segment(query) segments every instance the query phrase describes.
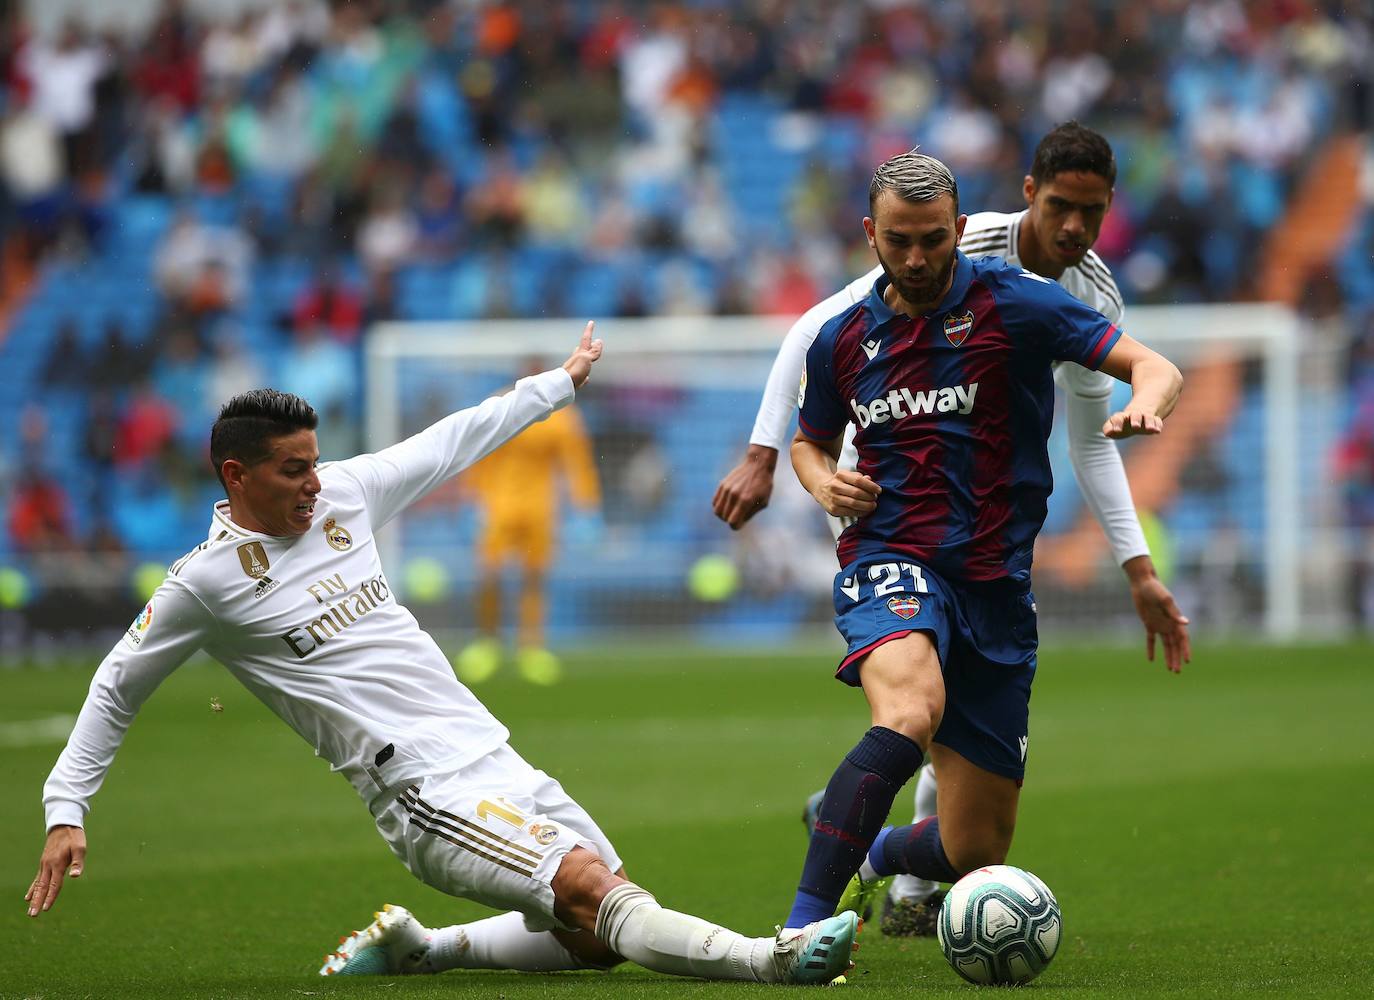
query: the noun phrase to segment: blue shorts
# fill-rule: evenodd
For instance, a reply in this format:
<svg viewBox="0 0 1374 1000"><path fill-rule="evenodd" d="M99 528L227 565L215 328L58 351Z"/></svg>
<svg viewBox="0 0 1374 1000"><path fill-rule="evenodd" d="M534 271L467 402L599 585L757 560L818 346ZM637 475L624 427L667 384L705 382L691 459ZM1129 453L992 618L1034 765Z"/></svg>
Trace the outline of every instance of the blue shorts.
<svg viewBox="0 0 1374 1000"><path fill-rule="evenodd" d="M1038 640L1034 596L1026 586L1009 581L953 585L908 556L882 553L861 557L837 574L834 585L835 623L849 646L835 676L851 686L862 686L860 668L867 655L883 643L919 631L929 633L936 646L945 685L946 702L942 723L933 738L985 770L1018 780L1024 776L1030 693L1035 671Z"/></svg>

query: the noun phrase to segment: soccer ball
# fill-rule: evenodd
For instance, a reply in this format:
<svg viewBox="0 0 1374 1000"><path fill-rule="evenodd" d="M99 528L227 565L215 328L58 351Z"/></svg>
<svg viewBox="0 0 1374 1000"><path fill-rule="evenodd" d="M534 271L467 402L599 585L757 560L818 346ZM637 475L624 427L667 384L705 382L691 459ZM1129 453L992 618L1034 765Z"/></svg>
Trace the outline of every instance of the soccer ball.
<svg viewBox="0 0 1374 1000"><path fill-rule="evenodd" d="M1058 950L1062 926L1060 908L1050 889L1036 875L1010 865L993 865L973 871L955 883L944 899L937 926L938 940L948 961L957 973L971 983L983 985L1019 985L1030 981L1046 968Z"/></svg>

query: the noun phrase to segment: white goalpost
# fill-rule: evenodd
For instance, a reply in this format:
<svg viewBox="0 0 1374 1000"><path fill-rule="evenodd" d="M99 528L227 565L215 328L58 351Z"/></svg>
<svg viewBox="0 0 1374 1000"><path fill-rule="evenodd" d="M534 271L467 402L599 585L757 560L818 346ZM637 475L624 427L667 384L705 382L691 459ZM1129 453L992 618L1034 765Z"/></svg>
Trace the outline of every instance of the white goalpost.
<svg viewBox="0 0 1374 1000"><path fill-rule="evenodd" d="M555 638L587 638L630 630L690 632L705 640L741 634L768 641L828 621L830 576L835 568L823 522L796 485L785 454L779 457L774 502L741 533L732 533L709 513L714 485L743 453L769 367L789 322L769 317L675 317L597 321L607 351L578 402L606 488L602 516L594 525L568 523L552 575ZM1277 640L1303 631L1301 572L1305 511L1314 506L1301 487L1317 443L1304 438L1297 321L1289 309L1269 304L1132 307L1126 324L1132 335L1172 358L1185 373L1184 400L1160 439L1129 441L1122 449L1138 506L1149 510L1151 546L1199 632L1262 633ZM510 384L539 358L547 368L566 358L582 328L581 320L382 323L371 330L366 351L366 439L374 451ZM1124 585L1097 530L1090 531L1060 440L1051 439L1057 486L1042 544L1048 571L1035 571L1042 624L1091 634L1135 627ZM474 512L455 494L399 518L382 536L387 571L403 590L417 559L444 587L427 587L417 609L432 627L462 630L470 626L471 546L481 530ZM720 599L703 598L689 578L704 556L739 573ZM1123 385L1116 406L1130 395Z"/></svg>

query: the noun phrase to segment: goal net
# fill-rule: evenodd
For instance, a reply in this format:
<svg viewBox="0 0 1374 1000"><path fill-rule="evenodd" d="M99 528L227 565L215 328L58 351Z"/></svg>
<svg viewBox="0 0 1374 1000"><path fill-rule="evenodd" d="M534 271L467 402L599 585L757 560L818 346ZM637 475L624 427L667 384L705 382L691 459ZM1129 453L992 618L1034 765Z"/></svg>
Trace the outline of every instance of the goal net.
<svg viewBox="0 0 1374 1000"><path fill-rule="evenodd" d="M710 511L715 485L743 454L769 368L788 324L768 317L611 319L597 324L607 350L576 404L600 478L602 505L592 514L564 502L549 512L556 540L547 575L550 641L590 640L635 633L713 642L780 642L830 624L834 550L821 511L796 483L785 454L780 456L773 502L740 532L730 532ZM1335 404L1305 390L1292 313L1270 304L1132 308L1130 333L1174 359L1185 372L1185 398L1160 438L1123 441L1122 452L1155 559L1198 633L1294 635L1304 623L1304 593L1314 613L1333 596L1300 584L1300 550L1321 544L1320 512L1331 507L1321 470L1339 419ZM368 445L375 450L506 387L537 365L550 368L566 358L581 329L577 320L381 324L369 336L366 364ZM1035 585L1043 630L1067 630L1116 637L1138 629L1127 586L1076 487L1061 419L1049 444L1057 484L1037 554ZM475 548L481 540L484 514L460 479L401 516L381 536L388 574L427 627L458 640L474 626ZM507 603L513 619L521 580L512 568ZM1114 406L1130 397L1121 385Z"/></svg>

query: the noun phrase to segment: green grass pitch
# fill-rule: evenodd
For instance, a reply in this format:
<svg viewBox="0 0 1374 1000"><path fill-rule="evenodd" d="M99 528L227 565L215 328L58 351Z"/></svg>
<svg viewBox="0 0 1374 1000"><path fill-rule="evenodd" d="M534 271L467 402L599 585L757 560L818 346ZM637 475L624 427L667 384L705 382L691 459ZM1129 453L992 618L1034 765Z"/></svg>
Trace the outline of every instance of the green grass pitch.
<svg viewBox="0 0 1374 1000"><path fill-rule="evenodd" d="M1011 862L1038 872L1056 892L1064 910L1065 937L1057 960L1029 989L1045 997L1368 996L1374 993L1374 647L1205 647L1178 678L1136 651L1050 647L1044 652L1033 704L1029 770ZM325 950L385 901L404 903L431 925L476 918L482 909L421 886L392 858L351 789L216 665L189 665L162 687L138 718L90 817L87 871L43 918L29 920L22 901L42 843L41 786L61 743L32 722L77 709L87 684L88 668L0 670L0 899L0 997L600 997L741 996L768 988L675 980L635 968L554 976L458 972L415 979L325 980L313 975ZM804 851L800 807L867 725L862 696L829 679L830 649L803 656L639 655L626 649L570 658L568 678L555 689L534 689L502 674L478 692L511 728L513 746L564 782L618 843L632 876L670 905L762 935L786 914ZM846 992L856 996L971 995L930 942L886 939L869 926ZM899 799L896 818L909 817L909 788Z"/></svg>

